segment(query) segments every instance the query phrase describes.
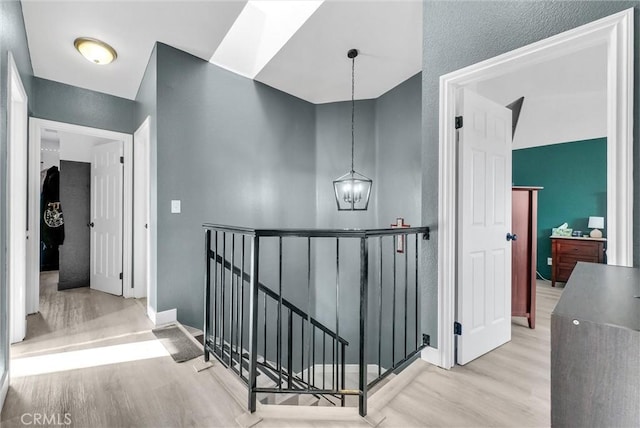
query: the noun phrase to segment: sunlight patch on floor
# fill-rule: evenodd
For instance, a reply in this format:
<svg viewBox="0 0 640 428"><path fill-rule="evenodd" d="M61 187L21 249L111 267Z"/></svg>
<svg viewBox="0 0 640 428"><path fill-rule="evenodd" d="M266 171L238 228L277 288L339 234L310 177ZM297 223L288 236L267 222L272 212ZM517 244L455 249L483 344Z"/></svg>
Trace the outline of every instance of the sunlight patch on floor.
<svg viewBox="0 0 640 428"><path fill-rule="evenodd" d="M10 366L10 377L14 378L80 369L141 360L169 356L165 347L157 339L139 342L94 348L76 351L63 352L39 356L12 359Z"/></svg>
<svg viewBox="0 0 640 428"><path fill-rule="evenodd" d="M26 352L20 352L19 356L11 357L16 359L23 358L28 355L36 354L51 353L54 351L60 350L67 349L71 347L81 347L107 341L131 337L133 336L147 334L151 333L151 330L144 330L139 332L127 333L91 340L76 343L72 343L64 345L42 349L37 349L32 351Z"/></svg>

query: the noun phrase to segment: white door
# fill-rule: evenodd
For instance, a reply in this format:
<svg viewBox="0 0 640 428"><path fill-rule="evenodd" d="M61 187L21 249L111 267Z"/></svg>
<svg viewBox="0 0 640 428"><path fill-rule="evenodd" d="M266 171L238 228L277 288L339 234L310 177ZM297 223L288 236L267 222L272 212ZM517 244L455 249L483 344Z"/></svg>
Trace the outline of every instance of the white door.
<svg viewBox="0 0 640 428"><path fill-rule="evenodd" d="M149 266L149 224L149 205L150 191L149 186L150 128L150 118L148 117L134 134L134 208L133 233L134 237L133 250L133 268L134 296L138 298L147 297L150 277Z"/></svg>
<svg viewBox="0 0 640 428"><path fill-rule="evenodd" d="M511 224L511 169L512 155L511 110L466 89L462 92L460 112L463 118L462 126L459 130L458 185L459 204L458 225L458 256L457 319L461 326L461 334L457 336L456 362L463 365L511 340L511 243L507 239Z"/></svg>
<svg viewBox="0 0 640 428"><path fill-rule="evenodd" d="M123 153L122 142L117 141L95 146L92 165L91 186L91 268L90 288L116 295L122 295L122 240L123 196L123 165L120 160Z"/></svg>
<svg viewBox="0 0 640 428"><path fill-rule="evenodd" d="M26 335L26 279L27 267L26 262L27 254L26 250L27 244L27 144L28 100L18 71L11 53L8 53L7 142L7 199L8 205L7 240L8 276L10 307L10 343L15 343L23 340Z"/></svg>

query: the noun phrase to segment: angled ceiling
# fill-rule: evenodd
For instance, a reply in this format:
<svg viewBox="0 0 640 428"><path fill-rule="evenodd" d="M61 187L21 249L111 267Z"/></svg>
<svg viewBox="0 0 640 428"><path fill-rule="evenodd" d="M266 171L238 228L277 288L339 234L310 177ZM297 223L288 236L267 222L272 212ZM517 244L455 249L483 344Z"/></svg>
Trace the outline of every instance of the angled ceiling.
<svg viewBox="0 0 640 428"><path fill-rule="evenodd" d="M415 1L326 1L318 9L258 74L255 79L316 104L351 99L351 62L347 57L347 51L352 48L359 49L359 55L355 60L356 99L376 98L420 71L422 67L422 3Z"/></svg>
<svg viewBox="0 0 640 428"><path fill-rule="evenodd" d="M159 41L313 103L323 103L351 99L351 62L346 56L347 49L356 48L361 52L356 59L356 99L376 98L421 70L422 54L422 2L418 0L381 1L377 0L349 1L335 0L313 1L316 5L300 23L295 25L271 25L247 35L236 50L224 44L227 36L243 34L241 16L244 9L266 10L266 3L292 4L301 2L262 0L151 1L105 0L94 1L22 0L23 12L34 73L39 77L134 100L155 42ZM73 47L74 38L81 36L98 38L112 45L118 52L118 59L108 66L97 66L82 58ZM277 40L280 45L270 47L268 53L259 52L266 40ZM249 71L236 70L238 64L250 64ZM285 27L291 34L277 34ZM264 33L269 29L276 34Z"/></svg>

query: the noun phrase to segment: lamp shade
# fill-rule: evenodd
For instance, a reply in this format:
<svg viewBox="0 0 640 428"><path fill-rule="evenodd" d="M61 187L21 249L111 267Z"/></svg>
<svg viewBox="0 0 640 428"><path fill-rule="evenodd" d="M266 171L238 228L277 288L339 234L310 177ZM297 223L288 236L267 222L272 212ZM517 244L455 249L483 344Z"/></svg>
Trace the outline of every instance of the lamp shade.
<svg viewBox="0 0 640 428"><path fill-rule="evenodd" d="M589 219L588 224L588 228L593 229L603 229L604 227L604 217L602 217L590 216Z"/></svg>
<svg viewBox="0 0 640 428"><path fill-rule="evenodd" d="M109 64L117 58L117 53L111 46L104 42L96 39L85 37L80 37L74 40L74 47L89 61L95 64L102 65Z"/></svg>

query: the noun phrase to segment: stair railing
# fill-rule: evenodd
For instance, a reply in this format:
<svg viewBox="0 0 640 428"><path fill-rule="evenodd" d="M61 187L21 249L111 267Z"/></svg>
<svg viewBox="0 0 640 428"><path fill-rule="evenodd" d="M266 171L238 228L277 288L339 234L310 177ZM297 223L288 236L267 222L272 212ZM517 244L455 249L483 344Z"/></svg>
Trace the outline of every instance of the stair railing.
<svg viewBox="0 0 640 428"><path fill-rule="evenodd" d="M223 364L237 374L248 386L248 410L255 412L258 394L309 394L326 397L336 397L343 407L347 395L358 396L359 413L366 416L367 390L409 362L426 346L419 331L419 241L430 237L428 227L365 230L355 229L255 229L209 224L205 224L205 360L212 354ZM326 279L333 275L316 267L315 260L325 258L316 243L335 239L335 260L335 324L332 329L326 326L332 308L324 308L315 318L313 297L319 286L312 287L312 283L326 284ZM345 290L359 293L357 352L348 353L349 342L341 335L341 317L344 325L345 308L341 306L341 293ZM306 311L284 296L284 280L305 291ZM345 258L359 259L357 276L360 284L345 282ZM306 264L306 272L285 279L284 264ZM302 240L305 248L287 256L283 254L283 242ZM357 368L357 389L346 381L346 372L352 360ZM359 255L345 254L343 240L358 240ZM272 282L261 282L261 269L270 274ZM261 246L275 241L275 248L261 251ZM370 306L377 307L370 318L368 313ZM368 369L370 363L378 368L372 372ZM261 258L264 264L271 255L271 262L261 267Z"/></svg>

